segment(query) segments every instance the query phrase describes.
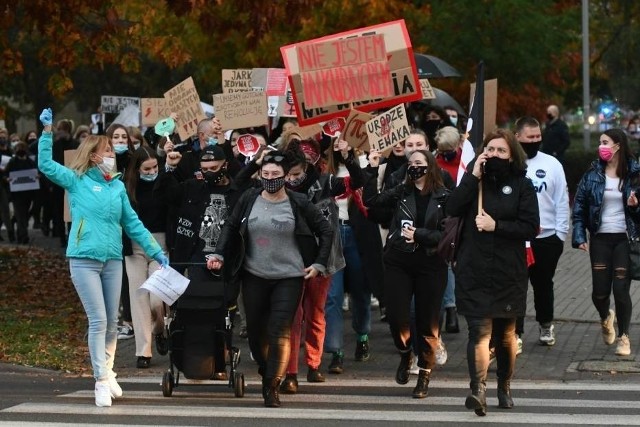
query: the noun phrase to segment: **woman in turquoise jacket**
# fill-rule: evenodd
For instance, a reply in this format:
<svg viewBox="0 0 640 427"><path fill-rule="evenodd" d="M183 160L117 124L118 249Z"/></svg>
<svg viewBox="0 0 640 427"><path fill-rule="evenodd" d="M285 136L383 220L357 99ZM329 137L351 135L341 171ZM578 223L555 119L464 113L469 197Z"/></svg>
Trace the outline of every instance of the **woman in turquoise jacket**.
<svg viewBox="0 0 640 427"><path fill-rule="evenodd" d="M160 246L141 222L130 204L125 187L115 171L115 153L108 137L92 135L86 138L78 149L76 158L69 169L52 160L52 109L44 109L40 116L44 129L38 144L38 167L45 176L68 192L72 223L66 254L69 259L71 278L88 317L88 344L95 380L95 402L97 406L111 406L111 399L122 396L122 390L115 379L116 374L112 371L117 340L117 325L122 275L122 230L144 249L145 253L164 267L169 263Z"/></svg>

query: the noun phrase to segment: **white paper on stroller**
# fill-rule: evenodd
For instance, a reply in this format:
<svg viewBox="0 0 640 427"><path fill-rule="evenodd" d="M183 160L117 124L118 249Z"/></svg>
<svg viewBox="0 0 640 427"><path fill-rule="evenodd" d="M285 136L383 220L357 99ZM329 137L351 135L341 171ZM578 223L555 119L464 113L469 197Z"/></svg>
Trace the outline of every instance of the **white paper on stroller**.
<svg viewBox="0 0 640 427"><path fill-rule="evenodd" d="M168 305L173 305L177 300L185 291L190 281L176 270L168 266L155 271L142 285L140 289L144 289L160 298Z"/></svg>

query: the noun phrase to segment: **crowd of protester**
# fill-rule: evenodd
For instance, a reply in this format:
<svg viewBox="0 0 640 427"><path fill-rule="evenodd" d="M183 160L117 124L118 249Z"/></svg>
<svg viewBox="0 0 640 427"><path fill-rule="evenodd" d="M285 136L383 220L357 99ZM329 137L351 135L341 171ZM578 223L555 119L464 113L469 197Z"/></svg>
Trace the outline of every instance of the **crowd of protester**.
<svg viewBox="0 0 640 427"><path fill-rule="evenodd" d="M348 349L355 360L366 364L375 348L371 343L372 301L376 301L400 358L394 381L406 385L412 373L418 375L412 397L427 398L432 369L446 363L447 354L442 332L459 333L458 313L465 317L468 328L467 356L471 391L464 405L479 415L486 415L487 367L496 358L499 408L514 407L510 386L522 340L528 281L533 285L539 345L554 346L553 277L572 219L573 246L591 253L594 305L601 319L603 340L608 345L616 343L616 355L630 355L629 238L638 238L640 169L628 145L640 126L605 131L600 140L599 156L580 182L571 213L562 160L568 144L557 106L549 106L545 128L533 117L520 117L513 132L501 128L486 135L466 169L461 168L464 138L462 114L453 108L411 105L412 129L408 138L384 153L354 149L339 135L305 137L294 118L280 118L271 129L266 127L224 131L216 118L203 119L191 141L157 136L152 130L112 124L95 136L89 127L61 119L53 127L53 112L42 112L43 133L27 132L24 138L0 128L0 219L10 242L27 245L37 229L60 240L70 259L71 277L89 319L88 341L94 375L96 406L108 406L123 394L112 368L117 339L135 338L137 368L149 368L154 351L166 352L165 303L137 289L158 267L171 265L190 279L188 295L195 303L224 287L240 337L246 338L263 381L264 405L279 408L281 394L297 394L299 354L303 347L308 383L327 381L324 372L341 375ZM446 217L458 218L462 225L455 261L446 263L437 251ZM38 169L39 190L12 191L11 171ZM347 294L356 348L344 349L343 311ZM236 143L240 135L252 134L262 143L259 151L248 157L241 153ZM214 379L227 379L224 351L216 351ZM65 189L68 193L72 222L64 221ZM76 159L65 167L66 150L76 150ZM329 367L321 368L322 353L332 353ZM610 308L610 293L614 293L615 311Z"/></svg>

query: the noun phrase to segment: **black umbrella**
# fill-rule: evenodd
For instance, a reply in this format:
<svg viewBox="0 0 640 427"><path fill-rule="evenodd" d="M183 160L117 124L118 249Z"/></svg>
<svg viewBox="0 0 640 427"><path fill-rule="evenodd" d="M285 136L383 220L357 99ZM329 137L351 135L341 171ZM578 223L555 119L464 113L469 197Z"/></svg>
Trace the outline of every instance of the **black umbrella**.
<svg viewBox="0 0 640 427"><path fill-rule="evenodd" d="M430 55L414 53L415 60L419 78L435 78L456 77L460 77L460 73L453 67L441 59Z"/></svg>
<svg viewBox="0 0 640 427"><path fill-rule="evenodd" d="M453 97L443 90L433 87L432 89L437 97L434 99L425 99L418 101L420 103L442 107L453 107L457 111L459 115L466 116L467 114L457 101Z"/></svg>

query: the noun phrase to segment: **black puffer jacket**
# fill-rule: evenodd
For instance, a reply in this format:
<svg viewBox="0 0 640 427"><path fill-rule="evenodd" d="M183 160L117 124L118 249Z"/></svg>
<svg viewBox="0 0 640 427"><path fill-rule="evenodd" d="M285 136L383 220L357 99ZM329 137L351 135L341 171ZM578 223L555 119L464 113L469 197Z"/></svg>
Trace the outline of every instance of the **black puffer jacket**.
<svg viewBox="0 0 640 427"><path fill-rule="evenodd" d="M496 221L496 229L492 232L479 232L475 223L478 207L479 181L472 173L465 173L459 185L452 193L447 202L446 211L448 215L463 218L464 222L455 269L456 281L456 303L459 313L464 315L485 318L510 318L525 315L528 275L525 247L525 242L536 237L539 227L539 212L536 194L531 181L522 174L512 174L504 180L499 182L490 178L483 179L483 210ZM472 170L472 163L467 170Z"/></svg>

